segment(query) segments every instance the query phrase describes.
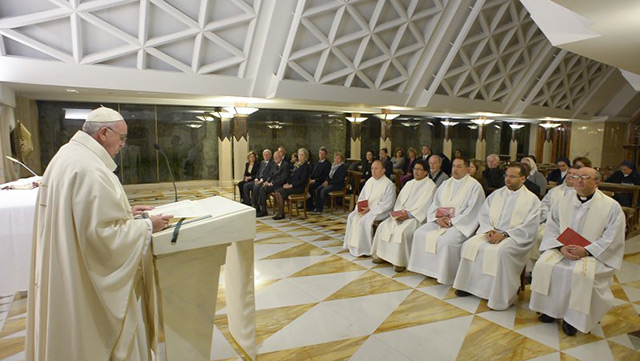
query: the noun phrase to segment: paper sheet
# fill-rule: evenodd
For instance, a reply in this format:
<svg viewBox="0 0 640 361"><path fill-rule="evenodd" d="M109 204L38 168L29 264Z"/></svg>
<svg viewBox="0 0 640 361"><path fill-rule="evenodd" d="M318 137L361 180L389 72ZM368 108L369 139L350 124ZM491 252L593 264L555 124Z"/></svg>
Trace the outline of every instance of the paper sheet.
<svg viewBox="0 0 640 361"><path fill-rule="evenodd" d="M183 218L200 217L205 216L211 214L205 208L200 205L195 201L191 200L179 201L181 202L171 203L156 207L152 210L147 212L149 215L166 214L173 215L174 218Z"/></svg>

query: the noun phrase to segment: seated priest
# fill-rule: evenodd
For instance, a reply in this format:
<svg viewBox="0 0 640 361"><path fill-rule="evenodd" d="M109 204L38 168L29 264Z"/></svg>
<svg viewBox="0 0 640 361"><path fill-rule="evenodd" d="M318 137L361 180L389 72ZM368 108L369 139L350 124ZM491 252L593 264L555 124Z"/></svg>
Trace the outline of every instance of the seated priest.
<svg viewBox="0 0 640 361"><path fill-rule="evenodd" d="M436 185L438 188L443 182L449 178L445 172L441 169L442 163L442 158L438 155L431 155L428 162L429 166L428 176Z"/></svg>
<svg viewBox="0 0 640 361"><path fill-rule="evenodd" d="M597 189L600 178L600 173L591 168L583 167L573 175L575 192L569 192L558 202L552 206L546 225L545 236L540 247L542 253L534 268L531 289L530 309L541 313L539 318L542 322L551 323L559 319L563 320L562 328L565 334L572 336L579 330L587 334L612 307L614 299L610 288L615 270L619 270L622 264L624 249L625 216L619 204Z"/></svg>
<svg viewBox="0 0 640 361"><path fill-rule="evenodd" d="M568 168L571 163L567 157L561 157L556 160L556 165L559 167L550 172L547 176L547 180L548 184L553 186L558 185L563 183L568 172Z"/></svg>
<svg viewBox="0 0 640 361"><path fill-rule="evenodd" d="M344 156L339 152L334 152L334 162L329 169L328 176L324 182L320 184L316 191L316 207L313 212L322 213L325 200L330 192L343 190L345 186L345 180L347 172L346 166L344 163Z"/></svg>
<svg viewBox="0 0 640 361"><path fill-rule="evenodd" d="M283 186L289 177L289 164L283 160L284 155L280 151L276 151L273 156L274 160L274 165L272 171L257 192L254 189L254 207L256 207L256 217L263 217L268 215L266 202L268 195Z"/></svg>
<svg viewBox="0 0 640 361"><path fill-rule="evenodd" d="M519 288L520 275L527 262L527 255L534 243L539 224L540 208L540 200L523 185L528 173L521 163L511 163L506 171L505 186L493 192L485 201L479 215L479 228L475 236L465 242L462 247L460 264L453 285L458 296L466 296L473 294L488 301L488 306L495 310L505 310L517 301L517 292Z"/></svg>
<svg viewBox="0 0 640 361"><path fill-rule="evenodd" d="M328 176L331 169L331 163L326 158L328 152L326 148L323 146L319 148L318 155L318 161L313 167L313 169L310 175L309 186L309 192L310 198L307 199L307 209L314 209L316 204L314 204L316 189L324 183Z"/></svg>
<svg viewBox="0 0 640 361"><path fill-rule="evenodd" d="M372 237L372 229L373 223L377 220L383 220L389 217L389 213L393 208L396 192L395 184L391 180L385 176L385 169L381 161L377 160L372 163L371 170L372 176L364 185L358 198L358 203L355 209L348 215L344 244L344 248L348 249L350 254L354 256L369 256L371 253Z"/></svg>
<svg viewBox="0 0 640 361"><path fill-rule="evenodd" d="M454 159L452 166L452 177L446 181L437 189L428 214L427 223L416 230L413 237L413 244L408 269L413 272L423 274L437 279L440 284L452 285L460 262L460 254L463 243L474 233L478 226L478 216L483 204L485 197L482 185L474 178L468 174L469 164L467 159L459 157Z"/></svg>
<svg viewBox="0 0 640 361"><path fill-rule="evenodd" d="M635 169L633 162L629 161L623 161L620 165L619 170L615 172L608 178L607 178L606 182L623 184L630 185L640 185L640 174ZM632 207L633 197L632 193L620 192L616 192L613 197L621 206L626 207Z"/></svg>
<svg viewBox="0 0 640 361"><path fill-rule="evenodd" d="M275 165L272 158L272 153L270 149L265 149L262 154L263 154L263 159L260 163L257 174L252 182L248 182L243 185L243 201L247 205L253 206L257 208L255 201L259 194L259 190L262 186L263 182L267 179L270 173L272 172Z"/></svg>
<svg viewBox="0 0 640 361"><path fill-rule="evenodd" d="M409 259L414 231L426 221L429 207L436 188L435 183L427 177L426 165L423 161L419 160L414 163L413 174L413 179L407 182L398 195L391 216L379 225L376 231L372 247L373 263L377 264L386 261L393 264L395 272L401 272L406 269Z"/></svg>
<svg viewBox="0 0 640 361"><path fill-rule="evenodd" d="M540 254L539 247L545 234L545 224L552 206L554 205L568 193L573 191L574 180L572 177L577 171L579 167L571 165L573 166L568 167L563 183L549 190L542 200L541 205L540 225L538 231L536 241L529 254L529 259L534 261L538 259Z"/></svg>

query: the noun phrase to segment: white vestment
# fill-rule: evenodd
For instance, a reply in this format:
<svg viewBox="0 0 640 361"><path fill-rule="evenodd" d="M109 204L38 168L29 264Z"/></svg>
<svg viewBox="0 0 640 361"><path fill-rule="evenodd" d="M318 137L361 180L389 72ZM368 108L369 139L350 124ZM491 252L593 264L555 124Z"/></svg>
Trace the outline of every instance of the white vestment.
<svg viewBox="0 0 640 361"><path fill-rule="evenodd" d="M575 192L569 193L553 206L547 222L545 236L540 247L542 254L534 268L531 290L530 308L555 318L561 318L582 332L589 332L609 310L613 304L613 296L610 288L614 271L621 268L624 250L625 216L620 206L616 201L597 190L593 198L583 203L579 201ZM576 261L567 260L556 248L563 246L556 238L569 226L592 243L585 248L591 255Z"/></svg>
<svg viewBox="0 0 640 361"><path fill-rule="evenodd" d="M386 219L394 204L396 191L394 183L383 175L380 179L370 178L365 184L358 198L358 202L367 200L370 211L363 216L358 213L357 207L349 214L345 233L344 248L348 249L351 255L355 256L370 255L372 242L372 228L374 221Z"/></svg>
<svg viewBox="0 0 640 361"><path fill-rule="evenodd" d="M410 271L426 275L437 279L439 283L450 285L453 283L460 259L460 251L463 243L474 233L478 226L478 215L485 199L483 188L479 182L472 177L467 175L459 180L451 178L444 182L436 191L433 202L429 210L427 223L416 230L413 237L413 246L408 268ZM452 227L448 228L441 228L436 222L436 210L441 207L453 207L455 216L451 219ZM428 247L427 242L428 236L430 241L435 241L433 245Z"/></svg>
<svg viewBox="0 0 640 361"><path fill-rule="evenodd" d="M475 235L463 244L461 252L461 259L454 282L453 287L473 294L488 301L488 306L495 310L503 310L511 306L517 298L517 293L520 282L520 275L527 261L527 255L534 242L539 223L540 203L538 197L522 185L517 191L511 191L505 186L493 192L486 200L479 215L479 228ZM489 243L485 233L491 230L508 233L509 237L496 244Z"/></svg>
<svg viewBox="0 0 640 361"><path fill-rule="evenodd" d="M86 133L79 131L53 158L44 174L40 187L37 204L27 313L26 360L73 361L148 360L150 355L145 329L141 278L143 273L143 249L151 231L146 220L134 220L125 192L114 172L116 165L104 148ZM150 260L150 251L144 261Z"/></svg>
<svg viewBox="0 0 640 361"><path fill-rule="evenodd" d="M400 222L396 221L393 217L389 217L379 225L376 231L372 247L372 254L389 262L396 266L406 267L409 259L413 234L417 227L426 222L428 211L436 186L434 182L427 177L419 181L414 179L406 183L399 194L394 206L393 210L398 211L405 210L409 212L411 218Z"/></svg>
<svg viewBox="0 0 640 361"><path fill-rule="evenodd" d="M568 186L564 183L549 190L542 200L541 203L541 209L540 224L535 242L529 254L529 259L533 260L537 260L540 255L539 247L544 236L545 230L545 223L548 217L551 207L561 199L569 192L576 192L573 188Z"/></svg>

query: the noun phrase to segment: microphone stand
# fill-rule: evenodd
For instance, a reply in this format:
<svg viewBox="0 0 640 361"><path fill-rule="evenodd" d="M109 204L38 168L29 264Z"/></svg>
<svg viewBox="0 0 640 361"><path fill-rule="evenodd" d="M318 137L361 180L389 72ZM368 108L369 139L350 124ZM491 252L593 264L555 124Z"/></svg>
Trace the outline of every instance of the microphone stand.
<svg viewBox="0 0 640 361"><path fill-rule="evenodd" d="M36 173L23 163L17 159L10 156L6 156L6 158L13 162L18 164L25 168L28 171L34 176L38 176Z"/></svg>
<svg viewBox="0 0 640 361"><path fill-rule="evenodd" d="M155 144L153 144L154 148L162 154L166 162L167 167L169 172L170 178L173 184L174 190L174 200L177 204L178 200L178 197L176 184L174 179L170 165L166 154L156 142Z"/></svg>

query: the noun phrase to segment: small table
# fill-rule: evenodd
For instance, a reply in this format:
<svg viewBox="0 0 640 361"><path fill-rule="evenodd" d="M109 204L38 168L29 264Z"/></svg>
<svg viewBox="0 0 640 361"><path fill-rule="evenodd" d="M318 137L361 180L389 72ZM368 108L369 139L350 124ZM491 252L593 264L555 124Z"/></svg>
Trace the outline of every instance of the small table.
<svg viewBox="0 0 640 361"><path fill-rule="evenodd" d="M38 187L30 190L0 190L0 276L0 296L13 294L18 291L23 291L28 289L31 264L31 254L35 209L38 192Z"/></svg>

